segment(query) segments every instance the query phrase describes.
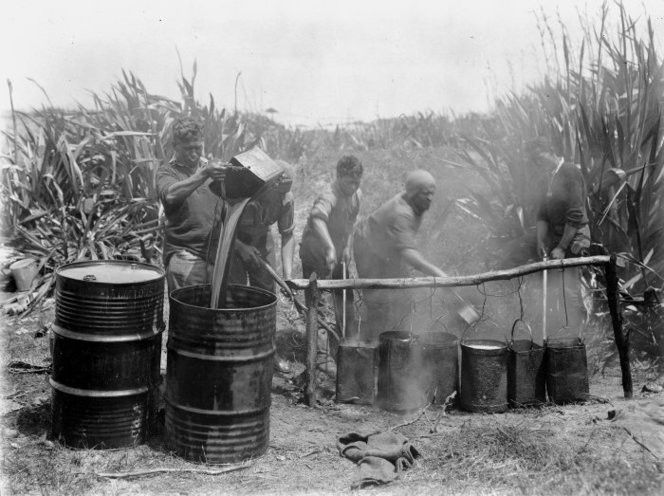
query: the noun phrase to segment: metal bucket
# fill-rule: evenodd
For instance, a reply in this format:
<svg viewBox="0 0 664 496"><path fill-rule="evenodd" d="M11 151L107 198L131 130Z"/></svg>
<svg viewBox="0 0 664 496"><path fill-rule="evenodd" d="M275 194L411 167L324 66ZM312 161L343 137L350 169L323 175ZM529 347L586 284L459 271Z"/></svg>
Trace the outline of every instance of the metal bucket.
<svg viewBox="0 0 664 496"><path fill-rule="evenodd" d="M423 375L426 388L428 401L437 405L443 405L446 398L458 389L458 338L452 334L441 332L429 332L418 337L423 349L423 360L424 366Z"/></svg>
<svg viewBox="0 0 664 496"><path fill-rule="evenodd" d="M418 339L408 332L392 331L379 334L379 368L377 390L377 403L379 407L392 412L404 413L416 410L423 407L427 404L427 390L423 375L423 351Z"/></svg>
<svg viewBox="0 0 664 496"><path fill-rule="evenodd" d="M374 404L376 395L379 357L377 344L356 341L352 342L343 341L339 344L337 355L336 401L342 403L350 403L370 405Z"/></svg>
<svg viewBox="0 0 664 496"><path fill-rule="evenodd" d="M549 397L552 402L560 404L586 400L589 393L586 350L585 345L580 338L559 338L548 340L546 347L546 381Z"/></svg>
<svg viewBox="0 0 664 496"><path fill-rule="evenodd" d="M160 378L161 334L163 330L163 308L164 274L162 270L146 264L117 261L94 261L69 264L56 271L56 306L53 330L53 366L50 382L52 389L52 435L68 446L94 448L110 448L134 446L146 441L150 424L154 418L154 400Z"/></svg>
<svg viewBox="0 0 664 496"><path fill-rule="evenodd" d="M511 339L509 346L508 377L508 399L510 406L514 407L538 405L546 402L544 355L544 348L538 344L534 343L530 326L518 318L512 326ZM529 339L514 339L515 329L520 321L529 333Z"/></svg>
<svg viewBox="0 0 664 496"><path fill-rule="evenodd" d="M487 339L462 340L461 348L460 406L465 410L473 412L482 412L493 413L505 411L508 407L507 394L507 366L508 358L507 345L502 341Z"/></svg>
<svg viewBox="0 0 664 496"><path fill-rule="evenodd" d="M181 287L171 293L167 366L166 419L167 440L179 456L189 460L215 464L232 463L259 456L267 450L269 442L269 420L276 320L276 295L258 288L229 285L225 308L209 309L210 285Z"/></svg>

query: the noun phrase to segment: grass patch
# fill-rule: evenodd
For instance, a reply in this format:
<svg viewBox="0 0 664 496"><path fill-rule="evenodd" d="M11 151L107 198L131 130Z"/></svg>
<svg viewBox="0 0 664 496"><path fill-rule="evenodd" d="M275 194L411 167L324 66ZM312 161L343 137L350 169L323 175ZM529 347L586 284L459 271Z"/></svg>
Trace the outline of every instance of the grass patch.
<svg viewBox="0 0 664 496"><path fill-rule="evenodd" d="M660 494L664 480L652 457L638 450L628 438L610 425L580 426L572 429L558 426L532 429L532 423L520 422L515 424L469 425L445 433L441 441L434 444L422 464L428 472L427 478L438 480L451 492L485 493L487 486L495 493L552 494Z"/></svg>

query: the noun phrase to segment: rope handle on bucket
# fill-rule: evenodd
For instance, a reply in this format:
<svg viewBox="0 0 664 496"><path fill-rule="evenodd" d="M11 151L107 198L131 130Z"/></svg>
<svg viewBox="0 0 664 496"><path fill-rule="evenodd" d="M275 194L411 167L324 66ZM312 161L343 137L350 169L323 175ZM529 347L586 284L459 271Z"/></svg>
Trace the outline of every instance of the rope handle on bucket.
<svg viewBox="0 0 664 496"><path fill-rule="evenodd" d="M532 351L534 341L533 337L532 330L529 324L521 318L517 318L514 322L512 326L510 337L509 346L513 348L514 340L514 333L518 323L521 322L528 332L530 339L531 344L529 345Z"/></svg>

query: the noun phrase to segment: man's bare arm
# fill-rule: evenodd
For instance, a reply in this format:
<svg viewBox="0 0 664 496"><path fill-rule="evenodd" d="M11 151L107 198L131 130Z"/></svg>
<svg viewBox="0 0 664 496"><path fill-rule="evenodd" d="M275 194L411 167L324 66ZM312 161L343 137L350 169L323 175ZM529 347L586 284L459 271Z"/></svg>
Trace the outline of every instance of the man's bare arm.
<svg viewBox="0 0 664 496"><path fill-rule="evenodd" d="M207 166L198 170L191 176L175 183L170 186L163 198L164 202L168 205L178 204L184 200L209 179L218 180L222 180L225 176L225 169L223 166L210 162Z"/></svg>
<svg viewBox="0 0 664 496"><path fill-rule="evenodd" d="M428 275L439 277L444 277L447 275L442 270L425 259L419 251L411 248L407 248L402 251L402 255L406 262L414 268Z"/></svg>

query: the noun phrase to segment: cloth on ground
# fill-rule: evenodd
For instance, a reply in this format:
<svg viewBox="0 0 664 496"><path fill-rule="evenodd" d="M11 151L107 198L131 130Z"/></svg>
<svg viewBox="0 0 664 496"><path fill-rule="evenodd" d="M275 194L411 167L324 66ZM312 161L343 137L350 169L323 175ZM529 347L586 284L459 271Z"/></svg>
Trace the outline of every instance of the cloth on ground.
<svg viewBox="0 0 664 496"><path fill-rule="evenodd" d="M624 408L613 410L609 412L609 419L626 430L638 444L644 448L650 453L660 462L660 466L664 467L664 399L660 398L627 403Z"/></svg>
<svg viewBox="0 0 664 496"><path fill-rule="evenodd" d="M392 432L378 432L367 435L363 435L355 433L350 433L339 438L337 444L340 454L357 464L358 468L351 485L353 489L361 488L371 485L385 484L395 480L400 472L411 467L420 455L419 451L403 435Z"/></svg>

